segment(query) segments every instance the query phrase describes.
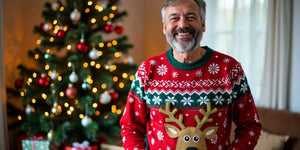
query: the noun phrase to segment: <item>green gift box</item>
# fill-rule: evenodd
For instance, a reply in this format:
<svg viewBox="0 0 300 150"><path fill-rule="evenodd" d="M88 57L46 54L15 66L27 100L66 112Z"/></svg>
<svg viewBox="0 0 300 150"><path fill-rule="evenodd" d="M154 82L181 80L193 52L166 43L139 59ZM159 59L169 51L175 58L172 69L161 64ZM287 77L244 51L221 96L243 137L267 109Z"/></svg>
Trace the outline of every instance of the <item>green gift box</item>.
<svg viewBox="0 0 300 150"><path fill-rule="evenodd" d="M40 140L28 139L24 139L26 140L22 140L22 150L51 150L51 141L49 140Z"/></svg>

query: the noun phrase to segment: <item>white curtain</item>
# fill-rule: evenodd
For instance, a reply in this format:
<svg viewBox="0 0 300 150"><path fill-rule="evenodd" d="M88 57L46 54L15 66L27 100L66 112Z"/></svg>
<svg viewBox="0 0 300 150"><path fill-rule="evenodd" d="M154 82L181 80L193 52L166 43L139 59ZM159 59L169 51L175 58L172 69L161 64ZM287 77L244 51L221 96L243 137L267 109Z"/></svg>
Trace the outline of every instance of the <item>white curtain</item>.
<svg viewBox="0 0 300 150"><path fill-rule="evenodd" d="M265 47L266 21L267 4L266 1L268 0L206 0L207 4L206 28L201 45L207 45L212 48L218 51L229 55L233 57L239 61L242 65L248 79L249 84L256 103L259 99L263 70Z"/></svg>
<svg viewBox="0 0 300 150"><path fill-rule="evenodd" d="M0 149L3 150L8 150L8 136L6 116L6 104L5 95L6 91L4 79L4 58L3 53L4 55L3 32L3 11L2 13L3 7L3 2L4 1L0 0Z"/></svg>
<svg viewBox="0 0 300 150"><path fill-rule="evenodd" d="M289 73L290 62L291 44L291 39L292 17L292 0L268 0L268 24L266 42L266 48L264 72L262 86L261 95L261 99L258 104L258 105L270 108L279 109L288 109L288 95L289 79L288 81Z"/></svg>

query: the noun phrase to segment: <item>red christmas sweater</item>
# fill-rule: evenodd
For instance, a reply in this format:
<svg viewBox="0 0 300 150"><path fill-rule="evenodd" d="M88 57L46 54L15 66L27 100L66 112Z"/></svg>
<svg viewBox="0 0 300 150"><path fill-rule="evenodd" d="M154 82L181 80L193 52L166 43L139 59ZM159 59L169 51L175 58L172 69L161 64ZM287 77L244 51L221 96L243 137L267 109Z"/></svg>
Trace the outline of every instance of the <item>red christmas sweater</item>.
<svg viewBox="0 0 300 150"><path fill-rule="evenodd" d="M153 57L147 60L140 65L136 74L129 93L125 109L122 117L120 121L121 129L121 133L125 150L130 150L145 149L144 137L148 135L148 144L151 150L180 150L190 148L196 148L199 150L225 150L229 149L244 150L250 150L254 148L260 135L261 125L251 92L246 77L240 64L233 58L213 50L208 47L204 47L207 51L203 58L193 63L180 63L174 59L171 49L161 55ZM234 142L230 143L230 132L233 121L236 125L235 136Z"/></svg>

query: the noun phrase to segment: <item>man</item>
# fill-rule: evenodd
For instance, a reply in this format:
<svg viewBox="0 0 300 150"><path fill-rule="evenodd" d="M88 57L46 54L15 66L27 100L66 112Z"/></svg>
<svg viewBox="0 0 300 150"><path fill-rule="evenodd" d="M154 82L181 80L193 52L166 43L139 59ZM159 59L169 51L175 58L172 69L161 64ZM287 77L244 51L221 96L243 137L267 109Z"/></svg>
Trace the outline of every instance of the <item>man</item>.
<svg viewBox="0 0 300 150"><path fill-rule="evenodd" d="M243 150L241 149L249 150L254 149L260 134L261 126L253 98L241 65L233 58L213 50L206 46L200 47L203 32L205 32L205 11L206 3L202 0L166 0L162 8L163 27L163 31L169 44L172 48L163 54L153 57L147 60L140 65L133 81L124 113L120 121L124 146L125 150L140 149L145 149L145 144L144 139L147 134L149 149L158 150L171 150L175 149L180 150L186 149L211 150ZM230 133L232 122L236 123L235 137L234 141L230 142Z"/></svg>

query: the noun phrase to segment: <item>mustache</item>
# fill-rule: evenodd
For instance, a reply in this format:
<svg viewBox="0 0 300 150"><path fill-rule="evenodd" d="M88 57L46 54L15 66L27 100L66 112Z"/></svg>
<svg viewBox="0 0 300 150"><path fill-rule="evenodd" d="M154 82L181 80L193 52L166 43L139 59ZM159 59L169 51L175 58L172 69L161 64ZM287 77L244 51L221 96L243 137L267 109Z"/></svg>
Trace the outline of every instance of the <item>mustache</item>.
<svg viewBox="0 0 300 150"><path fill-rule="evenodd" d="M196 30L192 28L188 27L184 27L186 28L179 28L175 30L174 30L172 34L173 34L173 36L177 35L178 33L187 32L193 35L195 34Z"/></svg>

